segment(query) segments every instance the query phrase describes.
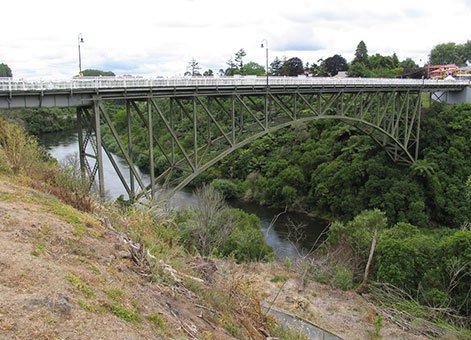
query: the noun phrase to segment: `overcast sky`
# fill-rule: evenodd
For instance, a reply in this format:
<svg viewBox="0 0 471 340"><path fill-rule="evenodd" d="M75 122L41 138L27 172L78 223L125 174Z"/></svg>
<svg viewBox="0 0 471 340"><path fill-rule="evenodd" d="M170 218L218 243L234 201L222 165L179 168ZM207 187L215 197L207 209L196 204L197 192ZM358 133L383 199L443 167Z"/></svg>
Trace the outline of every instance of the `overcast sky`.
<svg viewBox="0 0 471 340"><path fill-rule="evenodd" d="M227 68L226 61L242 47L247 53L245 61L254 61L265 66L265 50L259 47L263 38L268 39L270 62L275 56L298 57L305 63L340 54L350 61L360 40L365 41L369 54L378 53L389 55L395 52L401 60L411 56L419 65L425 62L432 47L443 42L463 43L471 39L471 0L326 0L240 0L236 1L212 0L116 0L112 1L104 0L55 1L49 0L6 0L1 3L0 36L0 61L9 65L15 78L38 79L68 79L78 73L78 34L82 33L84 40L82 46L82 67L114 71L118 75L129 74L147 76L178 76L184 73L192 57L198 61L203 71L210 68L216 72L221 68Z"/></svg>

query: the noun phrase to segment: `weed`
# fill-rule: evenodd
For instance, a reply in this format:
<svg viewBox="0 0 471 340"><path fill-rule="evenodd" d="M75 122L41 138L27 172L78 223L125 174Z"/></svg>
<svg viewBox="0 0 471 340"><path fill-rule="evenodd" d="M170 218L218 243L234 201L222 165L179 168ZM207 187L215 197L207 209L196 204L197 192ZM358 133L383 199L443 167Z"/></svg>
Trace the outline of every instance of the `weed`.
<svg viewBox="0 0 471 340"><path fill-rule="evenodd" d="M11 194L2 192L1 194L0 192L0 201L3 201L10 202L15 200L15 196Z"/></svg>
<svg viewBox="0 0 471 340"><path fill-rule="evenodd" d="M288 257L286 257L285 260L285 267L287 271L290 271L292 267L292 262L290 258Z"/></svg>
<svg viewBox="0 0 471 340"><path fill-rule="evenodd" d="M133 306L136 311L139 311L141 307L139 303L136 299L132 299L131 301L131 305Z"/></svg>
<svg viewBox="0 0 471 340"><path fill-rule="evenodd" d="M72 238L68 238L63 241L65 246L69 249L71 253L77 255L85 257L92 257L93 253L87 248L78 240Z"/></svg>
<svg viewBox="0 0 471 340"><path fill-rule="evenodd" d="M104 306L97 304L91 303L87 301L83 300L78 300L78 305L83 309L86 311L93 312L102 313L106 312L106 308Z"/></svg>
<svg viewBox="0 0 471 340"><path fill-rule="evenodd" d="M46 248L44 244L42 243L37 243L34 248L31 252L31 255L38 257L39 256L46 252Z"/></svg>
<svg viewBox="0 0 471 340"><path fill-rule="evenodd" d="M86 297L91 298L96 296L96 294L94 290L84 281L79 277L73 274L67 274L66 276L66 280L75 288L84 294Z"/></svg>
<svg viewBox="0 0 471 340"><path fill-rule="evenodd" d="M110 288L104 291L110 301L114 302L118 302L121 301L124 295L124 291L122 289L118 288Z"/></svg>
<svg viewBox="0 0 471 340"><path fill-rule="evenodd" d="M66 204L65 204L55 197L42 197L30 196L30 201L43 205L45 211L53 214L63 221L73 226L74 230L73 231L74 236L80 237L84 235L95 237L101 236L101 234L98 230L98 223L90 216L85 214Z"/></svg>
<svg viewBox="0 0 471 340"><path fill-rule="evenodd" d="M381 339L382 337L380 333L383 326L383 320L381 316L382 315L377 315L373 324L374 328L374 330L371 330L367 331L368 334L370 338L377 340L377 339Z"/></svg>
<svg viewBox="0 0 471 340"><path fill-rule="evenodd" d="M240 338L239 332L238 331L237 326L232 323L226 322L224 322L223 326L229 333L231 335L236 338Z"/></svg>
<svg viewBox="0 0 471 340"><path fill-rule="evenodd" d="M270 281L275 283L280 282L286 282L287 280L288 279L284 276L281 275L277 275L270 280Z"/></svg>
<svg viewBox="0 0 471 340"><path fill-rule="evenodd" d="M130 321L128 322L135 321L140 321L140 315L135 312L118 303L113 303L109 308L111 312L112 313L116 316L125 321Z"/></svg>
<svg viewBox="0 0 471 340"><path fill-rule="evenodd" d="M339 265L334 268L334 272L331 283L334 288L339 288L343 290L347 290L352 288L353 282L353 275L351 271L347 268L343 266Z"/></svg>
<svg viewBox="0 0 471 340"><path fill-rule="evenodd" d="M155 328L160 329L165 329L166 327L165 321L162 318L158 313L150 313L146 318Z"/></svg>
<svg viewBox="0 0 471 340"><path fill-rule="evenodd" d="M314 280L319 283L324 284L328 284L329 282L329 276L327 272L323 271L319 271L314 274Z"/></svg>
<svg viewBox="0 0 471 340"><path fill-rule="evenodd" d="M83 265L84 264L90 269L97 275L100 275L101 273L101 271L94 265L85 259L81 258L80 261Z"/></svg>
<svg viewBox="0 0 471 340"><path fill-rule="evenodd" d="M269 330L270 334L273 338L277 338L287 340L307 340L307 338L301 330L296 330L298 329L284 327L274 322L269 322L268 327L269 325Z"/></svg>
<svg viewBox="0 0 471 340"><path fill-rule="evenodd" d="M214 338L211 332L207 331L204 331L200 333L199 336L201 340L214 340Z"/></svg>
<svg viewBox="0 0 471 340"><path fill-rule="evenodd" d="M42 226L37 230L33 233L33 235L36 239L41 240L46 240L50 239L53 235L53 233L52 229L49 225L45 225L43 226Z"/></svg>
<svg viewBox="0 0 471 340"><path fill-rule="evenodd" d="M57 324L57 320L56 319L52 317L48 317L47 320L47 324L53 326Z"/></svg>

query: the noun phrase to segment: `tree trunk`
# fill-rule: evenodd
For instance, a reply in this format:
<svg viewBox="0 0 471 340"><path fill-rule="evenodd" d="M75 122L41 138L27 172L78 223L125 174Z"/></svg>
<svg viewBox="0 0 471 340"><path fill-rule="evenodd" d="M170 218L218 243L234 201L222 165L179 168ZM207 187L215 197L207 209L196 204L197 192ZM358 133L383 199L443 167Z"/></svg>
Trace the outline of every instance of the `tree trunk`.
<svg viewBox="0 0 471 340"><path fill-rule="evenodd" d="M370 267L372 262L376 244L377 240L377 229L375 229L374 232L370 250L369 258L368 259L367 264L364 271L363 280L359 287L358 286L357 292L361 293L364 289L365 288L368 281Z"/></svg>

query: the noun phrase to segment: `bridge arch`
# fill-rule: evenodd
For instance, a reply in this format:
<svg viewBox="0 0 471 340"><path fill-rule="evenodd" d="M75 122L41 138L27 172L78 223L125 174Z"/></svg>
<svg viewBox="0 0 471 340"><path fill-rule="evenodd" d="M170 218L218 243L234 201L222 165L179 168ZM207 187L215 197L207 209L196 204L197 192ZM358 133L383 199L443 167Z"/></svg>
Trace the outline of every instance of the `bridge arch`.
<svg viewBox="0 0 471 340"><path fill-rule="evenodd" d="M102 140L101 126L105 125L112 134L120 153L131 168L128 181L115 165L115 170L131 198L154 197L159 183L173 191L181 189L203 172L231 153L272 132L291 126L296 123L325 119L337 120L353 126L370 136L384 149L395 163L410 164L417 158L419 137L421 104L420 91L332 91L328 92L292 90L281 89L273 92L244 91L227 94L197 94L181 96L149 96L125 98L127 134L116 130L112 117L101 97L94 98L93 108L81 107L78 113L82 123L78 125L87 127L85 136L81 136L80 158L91 184L96 175L101 178L99 162L101 158L100 150L102 146L111 159L111 154ZM150 183L147 187L134 169L133 138L131 126L137 124L146 131L146 140L140 142L147 145L150 168ZM88 164L86 146L95 139L96 162L92 169ZM157 168L157 158L167 166Z"/></svg>
<svg viewBox="0 0 471 340"><path fill-rule="evenodd" d="M202 173L235 151L248 145L256 140L279 130L290 127L297 123L308 122L316 120L330 119L333 120L339 120L350 125L355 127L371 137L381 146L384 147L378 139L374 137L368 132L368 128L374 130L391 140L407 157L411 164L416 160L414 158L409 152L396 138L382 128L371 123L350 117L322 116L314 116L299 119L283 123L266 130L260 132L246 139L227 149L200 167L198 173L191 173L179 182L177 186L171 188L170 192L175 192L182 189ZM364 124L365 129L361 128Z"/></svg>

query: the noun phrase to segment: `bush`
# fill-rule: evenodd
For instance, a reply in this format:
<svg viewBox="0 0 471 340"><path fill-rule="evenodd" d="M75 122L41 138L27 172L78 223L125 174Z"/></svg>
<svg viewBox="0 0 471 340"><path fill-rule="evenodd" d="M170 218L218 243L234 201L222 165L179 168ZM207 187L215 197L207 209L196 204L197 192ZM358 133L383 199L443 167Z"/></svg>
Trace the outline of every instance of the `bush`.
<svg viewBox="0 0 471 340"><path fill-rule="evenodd" d="M242 191L238 185L232 181L231 180L223 179L216 179L211 182L212 187L216 190L222 193L226 199L235 198L240 197Z"/></svg>
<svg viewBox="0 0 471 340"><path fill-rule="evenodd" d="M400 223L382 234L378 242L377 253L377 265L376 278L382 282L387 282L405 290L416 289L427 269L434 267L434 255L438 246L434 238L418 231L416 227L404 223ZM405 231L409 229L409 234Z"/></svg>
<svg viewBox="0 0 471 340"><path fill-rule="evenodd" d="M346 247L353 256L347 259L352 263L354 267L363 270L367 262L374 233L383 230L386 226L387 221L386 220L385 214L377 209L365 211L358 215L351 221L344 223L337 221L332 224L329 229L328 240L328 245L333 248L338 247Z"/></svg>
<svg viewBox="0 0 471 340"><path fill-rule="evenodd" d="M10 169L15 174L20 174L30 176L35 176L38 171L41 174L45 166L45 153L39 148L36 138L27 135L23 128L15 124L9 123L0 117L0 167L6 170Z"/></svg>
<svg viewBox="0 0 471 340"><path fill-rule="evenodd" d="M341 265L337 265L334 269L334 273L331 280L331 284L334 288L338 288L343 290L347 290L352 288L353 286L353 273L347 268Z"/></svg>
<svg viewBox="0 0 471 340"><path fill-rule="evenodd" d="M272 248L266 244L262 231L260 229L260 221L258 217L252 214L245 213L244 211L237 209L230 209L227 213L231 215L234 222L234 230L222 246L220 252L221 256L234 257L238 262L259 261L273 260L274 253Z"/></svg>
<svg viewBox="0 0 471 340"><path fill-rule="evenodd" d="M182 239L186 247L196 249L202 256L216 255L228 257L233 257L238 261L248 261L269 260L273 258L273 250L266 244L262 233L259 227L260 222L257 216L243 212L242 210L228 208L225 203L222 194L211 186L204 186L197 190L196 194L198 198L196 207L190 211L187 219L182 225Z"/></svg>

